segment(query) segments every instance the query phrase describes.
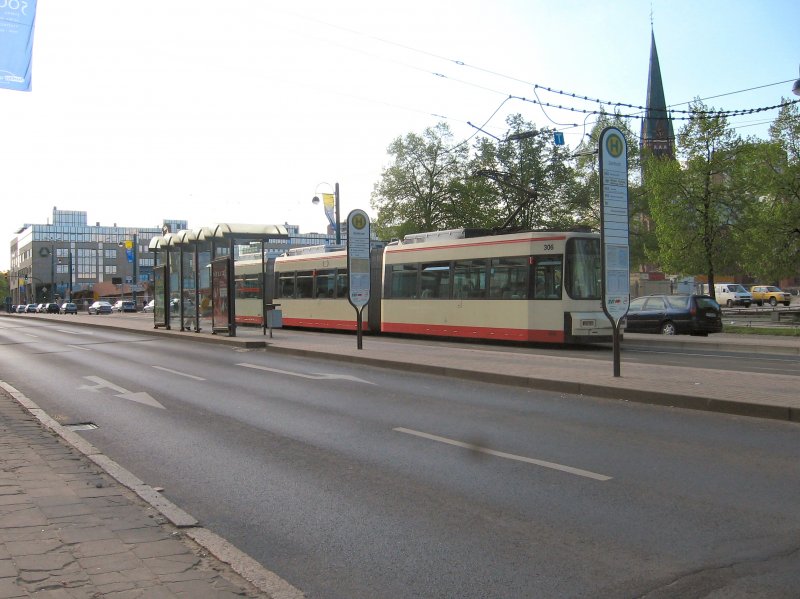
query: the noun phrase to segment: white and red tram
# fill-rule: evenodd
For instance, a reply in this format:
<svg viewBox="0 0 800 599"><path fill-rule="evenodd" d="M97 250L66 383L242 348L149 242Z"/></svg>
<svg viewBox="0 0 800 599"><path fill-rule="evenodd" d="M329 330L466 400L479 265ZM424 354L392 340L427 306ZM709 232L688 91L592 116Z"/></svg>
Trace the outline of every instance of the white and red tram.
<svg viewBox="0 0 800 599"><path fill-rule="evenodd" d="M599 234L576 232L531 232L495 235L462 229L409 235L372 253L373 271L370 300L364 314L365 330L412 335L502 340L524 342L571 343L611 341L612 327L601 306L601 262ZM274 260L274 274L267 282L268 301L280 303L284 326L321 329L356 330L356 312L347 299L346 251L321 247L300 248ZM261 311L261 300L249 310L238 296L236 304L237 322L253 322L252 310ZM251 263L237 262L236 278L242 280L261 265L259 260Z"/></svg>

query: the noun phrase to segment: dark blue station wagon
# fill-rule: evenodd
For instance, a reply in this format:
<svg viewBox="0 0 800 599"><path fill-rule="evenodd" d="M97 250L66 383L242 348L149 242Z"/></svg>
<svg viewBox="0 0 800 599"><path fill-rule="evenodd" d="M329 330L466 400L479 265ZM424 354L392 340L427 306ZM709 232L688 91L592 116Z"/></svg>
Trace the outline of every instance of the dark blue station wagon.
<svg viewBox="0 0 800 599"><path fill-rule="evenodd" d="M688 334L698 336L706 336L710 333L721 332L723 327L720 305L708 295L651 295L637 298L631 301L626 319L625 333L660 333L666 335Z"/></svg>

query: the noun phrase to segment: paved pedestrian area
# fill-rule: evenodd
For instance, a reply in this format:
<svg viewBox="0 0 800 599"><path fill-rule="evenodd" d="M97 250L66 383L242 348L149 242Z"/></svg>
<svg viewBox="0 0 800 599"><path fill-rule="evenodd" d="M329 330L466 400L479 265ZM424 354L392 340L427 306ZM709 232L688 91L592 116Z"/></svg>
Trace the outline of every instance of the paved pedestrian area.
<svg viewBox="0 0 800 599"><path fill-rule="evenodd" d="M30 597L38 599L139 598L213 598L270 596L260 591L173 526L157 511L111 477L93 462L48 430L29 412L0 388L0 599Z"/></svg>

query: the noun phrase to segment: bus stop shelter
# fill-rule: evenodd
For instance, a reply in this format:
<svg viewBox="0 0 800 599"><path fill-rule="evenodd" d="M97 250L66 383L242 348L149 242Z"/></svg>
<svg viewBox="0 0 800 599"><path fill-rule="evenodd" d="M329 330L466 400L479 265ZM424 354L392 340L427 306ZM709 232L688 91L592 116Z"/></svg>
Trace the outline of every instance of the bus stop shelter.
<svg viewBox="0 0 800 599"><path fill-rule="evenodd" d="M260 255L262 263L262 299L265 291L266 262L265 249L267 244L284 243L289 239L288 230L283 225L239 224L223 223L209 227L168 233L151 239L149 248L155 255L154 281L155 293L154 326L187 331L209 329L213 332L236 336L235 289L235 260L239 255L238 246L260 245ZM262 319L266 324L266 315L262 313Z"/></svg>

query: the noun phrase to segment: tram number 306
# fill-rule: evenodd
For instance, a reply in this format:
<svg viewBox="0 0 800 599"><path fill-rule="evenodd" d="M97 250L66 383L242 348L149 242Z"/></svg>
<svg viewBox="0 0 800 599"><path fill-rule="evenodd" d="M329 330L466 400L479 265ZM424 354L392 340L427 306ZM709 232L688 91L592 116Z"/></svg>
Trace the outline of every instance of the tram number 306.
<svg viewBox="0 0 800 599"><path fill-rule="evenodd" d="M554 244L544 244L543 247L544 251L552 251L556 248L554 248Z"/></svg>

